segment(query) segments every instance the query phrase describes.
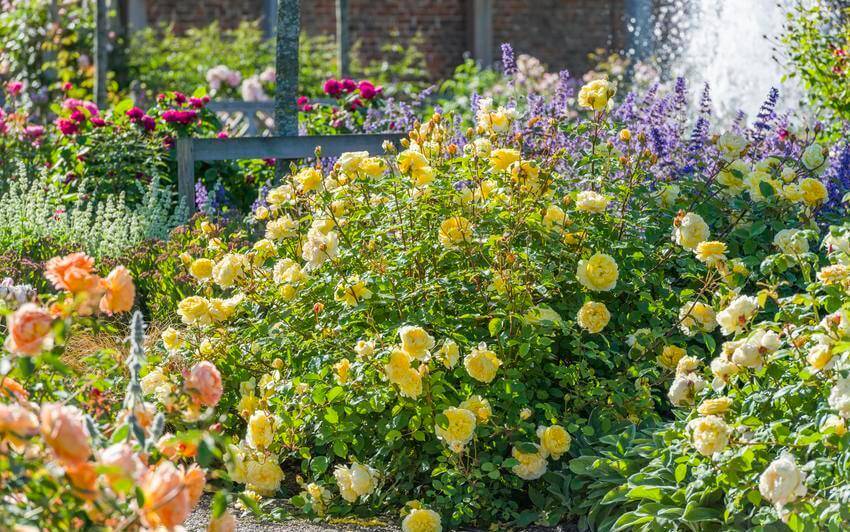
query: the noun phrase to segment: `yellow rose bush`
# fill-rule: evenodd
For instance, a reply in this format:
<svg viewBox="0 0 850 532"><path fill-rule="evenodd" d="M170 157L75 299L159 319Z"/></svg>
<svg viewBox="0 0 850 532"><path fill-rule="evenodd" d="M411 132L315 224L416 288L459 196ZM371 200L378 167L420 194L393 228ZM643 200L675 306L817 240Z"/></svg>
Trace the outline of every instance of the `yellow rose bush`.
<svg viewBox="0 0 850 532"><path fill-rule="evenodd" d="M608 528L674 529L684 523L696 528L746 529L757 525L767 528L802 530L844 529L850 520L846 512L850 440L846 426L850 410L850 300L846 274L829 274L850 261L844 242L850 231L850 226L832 226L821 239L815 230L807 231L813 251L794 250L793 271L777 267L789 250L767 257L761 264L760 290L753 296L737 296L717 315L726 336L707 360L681 358L669 393L677 420L643 432L627 431L611 439L620 448L604 458L586 456L575 460L574 467L595 480L605 478L609 491L595 500L592 515L597 527ZM796 276L805 281L801 286L788 281ZM713 289L720 294L726 289L719 285ZM735 318L720 317L726 312Z"/></svg>

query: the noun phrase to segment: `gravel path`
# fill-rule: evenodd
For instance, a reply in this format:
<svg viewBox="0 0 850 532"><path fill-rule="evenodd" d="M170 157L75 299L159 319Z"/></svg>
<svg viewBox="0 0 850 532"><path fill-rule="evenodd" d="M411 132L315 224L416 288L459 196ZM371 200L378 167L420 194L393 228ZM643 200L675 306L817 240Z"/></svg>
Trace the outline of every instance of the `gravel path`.
<svg viewBox="0 0 850 532"><path fill-rule="evenodd" d="M237 532L378 532L400 532L400 528L394 524L388 523L379 525L361 526L346 524L334 524L322 522L313 522L301 519L295 519L284 522L272 522L259 519L249 512L245 516L241 510L231 508L231 512L237 517ZM209 520L211 497L205 496L199 503L184 525L188 532L205 532ZM523 532L576 532L577 528L570 523L553 528L535 527L527 529Z"/></svg>

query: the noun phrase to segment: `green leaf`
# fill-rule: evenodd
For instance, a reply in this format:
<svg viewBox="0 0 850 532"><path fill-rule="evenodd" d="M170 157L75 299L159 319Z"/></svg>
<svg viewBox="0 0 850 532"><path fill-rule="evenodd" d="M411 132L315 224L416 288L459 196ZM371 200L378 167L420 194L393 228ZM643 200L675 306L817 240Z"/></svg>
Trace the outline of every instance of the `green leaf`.
<svg viewBox="0 0 850 532"><path fill-rule="evenodd" d="M324 473L327 469L329 465L329 459L325 456L320 456L315 457L311 462L310 467L313 472L317 477Z"/></svg>
<svg viewBox="0 0 850 532"><path fill-rule="evenodd" d="M686 464L682 463L675 467L674 477L677 483L681 483L686 477L688 468Z"/></svg>
<svg viewBox="0 0 850 532"><path fill-rule="evenodd" d="M340 440L336 440L333 444L333 450L336 455L341 458L346 458L348 449L348 447L346 443Z"/></svg>
<svg viewBox="0 0 850 532"><path fill-rule="evenodd" d="M214 496L211 504L212 518L217 519L223 515L227 508L227 497L225 491L218 491Z"/></svg>
<svg viewBox="0 0 850 532"><path fill-rule="evenodd" d="M627 492L627 497L631 499L646 499L660 502L664 496L660 487L654 486L646 486L640 485L632 488Z"/></svg>
<svg viewBox="0 0 850 532"><path fill-rule="evenodd" d="M722 511L718 509L703 507L701 507L694 503L690 503L686 508L682 518L685 521L694 523L699 522L704 522L708 521L715 522L722 522Z"/></svg>

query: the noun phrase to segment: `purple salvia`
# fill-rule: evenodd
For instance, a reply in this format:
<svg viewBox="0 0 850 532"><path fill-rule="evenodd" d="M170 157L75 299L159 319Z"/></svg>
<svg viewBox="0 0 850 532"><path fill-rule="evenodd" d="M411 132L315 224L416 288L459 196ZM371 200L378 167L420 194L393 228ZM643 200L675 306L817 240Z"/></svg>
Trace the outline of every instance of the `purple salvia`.
<svg viewBox="0 0 850 532"><path fill-rule="evenodd" d="M517 71L517 66L514 51L510 43L501 43L502 63L505 75L512 77L516 75Z"/></svg>

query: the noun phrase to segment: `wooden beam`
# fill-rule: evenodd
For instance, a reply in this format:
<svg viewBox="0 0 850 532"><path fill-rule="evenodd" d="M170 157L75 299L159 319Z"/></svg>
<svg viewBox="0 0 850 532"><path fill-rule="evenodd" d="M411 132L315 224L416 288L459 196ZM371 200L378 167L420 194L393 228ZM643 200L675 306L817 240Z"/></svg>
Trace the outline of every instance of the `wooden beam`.
<svg viewBox="0 0 850 532"><path fill-rule="evenodd" d="M276 46L276 81L275 104L275 128L277 136L298 135L298 111L296 102L298 95L299 65L300 0L279 0L278 4Z"/></svg>
<svg viewBox="0 0 850 532"><path fill-rule="evenodd" d="M402 134L353 134L345 135L266 137L243 137L223 139L211 138L193 139L193 155L195 161L244 160L273 158L285 160L293 160L313 157L317 147L321 147L321 157L337 157L346 152L357 151L368 151L373 154L383 154L383 142L389 140L398 147L400 140L406 136Z"/></svg>
<svg viewBox="0 0 850 532"><path fill-rule="evenodd" d="M350 73L350 59L349 55L350 51L349 30L349 4L348 0L336 0L336 34L337 56L337 68L339 77L342 78L348 77Z"/></svg>
<svg viewBox="0 0 850 532"><path fill-rule="evenodd" d="M493 19L493 0L472 0L472 7L473 57L483 66L489 66L493 64L494 60L493 54L494 48Z"/></svg>
<svg viewBox="0 0 850 532"><path fill-rule="evenodd" d="M106 0L96 0L95 9L94 64L95 68L94 79L94 97L96 105L103 110L106 106L107 84L107 41L108 37Z"/></svg>

